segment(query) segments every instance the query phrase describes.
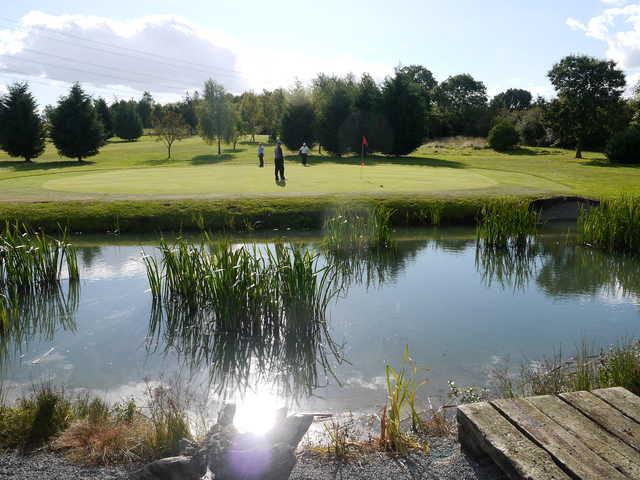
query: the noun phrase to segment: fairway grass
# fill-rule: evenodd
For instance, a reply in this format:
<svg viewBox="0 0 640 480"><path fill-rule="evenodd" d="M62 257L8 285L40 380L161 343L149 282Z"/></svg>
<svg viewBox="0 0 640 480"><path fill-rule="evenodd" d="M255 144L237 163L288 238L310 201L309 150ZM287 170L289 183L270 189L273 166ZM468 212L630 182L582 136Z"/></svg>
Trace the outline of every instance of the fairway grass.
<svg viewBox="0 0 640 480"><path fill-rule="evenodd" d="M59 157L50 144L42 157L30 164L11 158L0 152L0 218L18 218L49 223L54 220L69 224L71 218L83 218L83 226L92 223L104 229L107 216L111 224L135 217L131 228L137 228L140 218L168 216L155 227L164 228L174 222L191 223L189 216L220 214L214 223L245 220L266 224L265 218L288 213L314 217L302 224L315 224L318 215L332 204L350 202L391 202L404 209L413 202L443 202L453 205L475 203L487 197L511 196L533 198L556 195L577 195L594 198L609 198L624 193L640 195L640 167L610 166L599 153L586 153L583 160L575 160L571 151L551 148L525 148L509 154L495 152L489 149L425 146L409 157L393 158L378 156L368 157L362 167L358 157L337 158L326 155L311 155L309 167L302 167L296 155L289 153L286 164L286 185L274 182L273 161L273 146L266 146L265 168L258 168L256 154L257 145L239 144L236 152L227 146L220 157L213 148L195 136L173 146L174 159L166 159L166 149L151 137L144 137L137 142L110 141L98 155L83 163ZM465 207L453 217L469 215ZM101 222L89 222L90 218L102 218Z"/></svg>

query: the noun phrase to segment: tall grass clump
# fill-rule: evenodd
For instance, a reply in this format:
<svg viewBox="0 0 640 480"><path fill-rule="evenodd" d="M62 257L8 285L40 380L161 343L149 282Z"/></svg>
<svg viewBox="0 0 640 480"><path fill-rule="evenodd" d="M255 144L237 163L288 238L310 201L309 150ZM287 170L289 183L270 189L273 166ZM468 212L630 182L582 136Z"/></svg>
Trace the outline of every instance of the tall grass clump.
<svg viewBox="0 0 640 480"><path fill-rule="evenodd" d="M414 436L404 431L402 427L402 415L408 411L411 419L412 428L414 432L422 431L425 426L416 409L416 393L418 388L426 382L416 380L419 369L409 355L408 345L406 346L403 356L404 367L397 372L390 364L386 366L387 401L383 409L380 421L380 429L379 446L381 450L405 455L411 450L419 449L428 452L428 444L419 442Z"/></svg>
<svg viewBox="0 0 640 480"><path fill-rule="evenodd" d="M339 207L332 216L326 219L323 226L324 234L324 246L331 251L344 252L362 251L366 250L390 248L394 246L392 236L393 230L391 224L391 217L395 211L382 206L378 206L370 210L361 210Z"/></svg>
<svg viewBox="0 0 640 480"><path fill-rule="evenodd" d="M150 335L155 345L165 344L167 348L177 349L192 368L208 366L212 384L222 392L227 386L246 387L249 381L277 380L285 390L294 390L300 385L307 392L319 384L322 376L317 371L318 365L330 371L330 357L338 356L338 348L329 337L325 317L328 304L337 293L332 266L318 266L318 255L300 247L278 243L261 250L257 245L233 245L226 241L212 242L206 236L204 241L195 245L179 239L174 245L161 242L159 260L151 256L144 256L152 294L155 300L150 326Z"/></svg>
<svg viewBox="0 0 640 480"><path fill-rule="evenodd" d="M489 202L482 207L479 218L476 232L478 243L482 243L485 247L496 249L512 247L523 248L527 246L530 238L535 233L539 218L538 212L532 210L528 202L500 199Z"/></svg>
<svg viewBox="0 0 640 480"><path fill-rule="evenodd" d="M2 406L0 410L0 447L25 451L30 451L43 445L56 435L68 428L74 418L74 414L71 402L65 395L63 390L56 389L49 383L33 387L31 394L18 400L14 407Z"/></svg>
<svg viewBox="0 0 640 480"><path fill-rule="evenodd" d="M578 221L578 230L581 240L585 243L609 252L627 252L636 253L640 252L640 198L631 196L623 196L616 199L602 201L600 205L581 212Z"/></svg>

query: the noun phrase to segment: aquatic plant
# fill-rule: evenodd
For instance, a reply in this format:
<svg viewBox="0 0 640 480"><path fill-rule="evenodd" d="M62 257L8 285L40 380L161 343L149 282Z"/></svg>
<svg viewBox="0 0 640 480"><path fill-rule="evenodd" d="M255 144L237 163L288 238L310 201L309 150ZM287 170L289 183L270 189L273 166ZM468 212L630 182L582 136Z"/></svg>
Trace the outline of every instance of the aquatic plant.
<svg viewBox="0 0 640 480"><path fill-rule="evenodd" d="M403 353L404 367L397 371L390 365L386 366L387 401L381 415L379 445L380 449L405 455L411 450L419 449L428 452L429 448L428 444L420 442L413 435L404 432L401 424L403 412L408 409L411 418L412 428L414 432L423 430L423 422L416 409L415 401L417 389L426 382L426 380L418 381L416 377L420 370L409 356L408 344Z"/></svg>
<svg viewBox="0 0 640 480"><path fill-rule="evenodd" d="M531 236L535 233L539 218L538 212L532 210L528 202L503 199L499 199L488 202L482 208L478 220L476 232L478 243L483 243L485 247L498 249L511 247L520 248L525 248Z"/></svg>
<svg viewBox="0 0 640 480"><path fill-rule="evenodd" d="M323 246L327 249L334 252L349 252L375 249L392 248L393 246L391 219L394 211L383 206L378 206L369 210L350 209L345 207L339 207L332 216L326 219L323 226L324 234Z"/></svg>
<svg viewBox="0 0 640 480"><path fill-rule="evenodd" d="M599 206L581 211L578 221L578 230L581 240L586 244L611 252L631 252L636 253L640 251L640 198L628 195L615 199L603 200Z"/></svg>
<svg viewBox="0 0 640 480"><path fill-rule="evenodd" d="M277 383L283 394L294 396L303 392L308 393L321 383L318 366L326 373L331 372L330 359L340 359L339 348L330 338L325 320L326 308L337 292L333 267L318 265L318 256L298 246L277 243L265 250L255 245L231 245L228 241L212 242L206 236L202 243L194 245L181 239L171 246L163 241L160 247L160 263L152 256L144 256L152 294L155 300L150 323L151 348L156 348L163 342L166 349L177 349L192 369L207 366L211 382L219 392L229 391L231 387L246 388L250 382L271 381Z"/></svg>

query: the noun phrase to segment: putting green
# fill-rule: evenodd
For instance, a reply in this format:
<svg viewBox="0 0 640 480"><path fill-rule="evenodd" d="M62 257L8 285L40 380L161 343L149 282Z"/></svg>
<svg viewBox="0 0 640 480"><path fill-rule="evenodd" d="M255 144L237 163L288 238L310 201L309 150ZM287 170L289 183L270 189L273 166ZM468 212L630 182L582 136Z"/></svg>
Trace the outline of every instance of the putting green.
<svg viewBox="0 0 640 480"><path fill-rule="evenodd" d="M288 164L286 168L287 185L275 184L272 166L268 165L262 169L246 164L222 164L208 166L176 167L161 167L138 169L120 169L103 172L57 176L42 183L43 188L59 192L92 193L119 195L226 195L246 192L249 185L252 194L325 194L389 192L394 193L419 192L441 192L492 188L502 184L520 185L550 191L563 189L556 183L523 174L508 173L508 179L503 172L396 165L392 166L378 165L361 167L352 165L326 164L306 167L296 164Z"/></svg>

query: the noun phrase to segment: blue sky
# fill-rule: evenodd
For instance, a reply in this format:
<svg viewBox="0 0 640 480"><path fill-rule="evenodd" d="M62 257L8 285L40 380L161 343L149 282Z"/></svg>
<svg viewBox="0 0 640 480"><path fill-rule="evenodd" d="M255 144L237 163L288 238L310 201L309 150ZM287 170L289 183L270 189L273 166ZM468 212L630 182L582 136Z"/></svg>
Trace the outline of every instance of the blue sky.
<svg viewBox="0 0 640 480"><path fill-rule="evenodd" d="M111 0L107 2L24 0L5 4L0 12L0 83L18 79L33 79L32 86L43 103L50 103L67 88L69 81L80 80L95 94L121 97L134 96L146 85L159 98L172 99L181 91L198 87L203 79L211 75L233 91L290 86L296 78L306 82L319 71L338 73L370 71L380 80L398 64L421 64L432 70L438 80L464 71L485 82L491 95L509 87L522 87L547 96L553 93L545 75L554 62L572 52L616 59L634 82L640 69L640 2L609 0L543 0L437 1L433 0L305 1L137 1Z"/></svg>

